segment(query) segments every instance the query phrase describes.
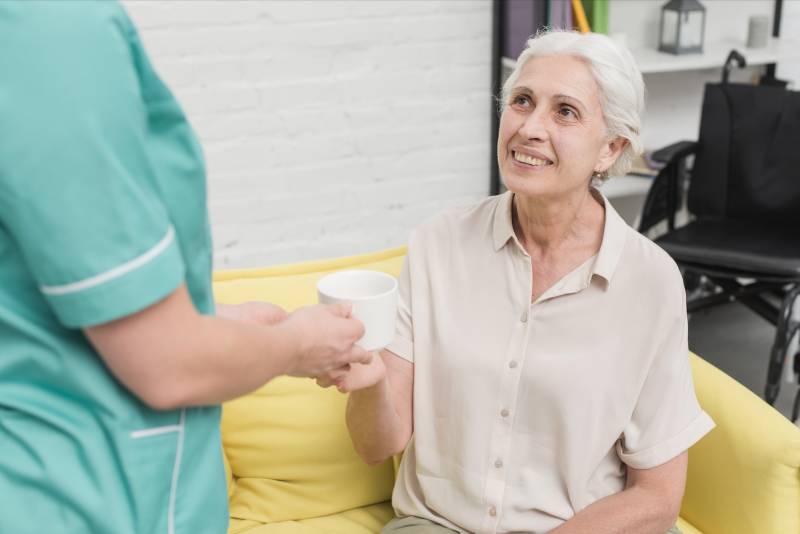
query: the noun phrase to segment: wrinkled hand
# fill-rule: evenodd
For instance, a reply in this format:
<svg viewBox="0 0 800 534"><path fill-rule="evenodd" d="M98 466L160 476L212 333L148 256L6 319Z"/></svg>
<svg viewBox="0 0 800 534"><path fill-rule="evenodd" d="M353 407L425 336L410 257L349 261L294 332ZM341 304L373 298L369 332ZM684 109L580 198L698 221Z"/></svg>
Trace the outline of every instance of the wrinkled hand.
<svg viewBox="0 0 800 534"><path fill-rule="evenodd" d="M359 321L349 316L353 306L348 300L334 305L317 305L298 309L289 315L283 326L294 330L296 338L300 343L299 356L292 362L293 368L286 374L299 377L315 377L349 364L360 363L370 363L373 359L372 354L358 346L353 344L364 335L364 325Z"/></svg>
<svg viewBox="0 0 800 534"><path fill-rule="evenodd" d="M386 367L381 357L377 354L373 354L372 362L368 364L349 364L316 377L316 381L319 386L326 388L335 385L340 392L345 393L368 388L375 385L386 377Z"/></svg>
<svg viewBox="0 0 800 534"><path fill-rule="evenodd" d="M236 305L231 305L216 303L217 316L249 326L268 326L280 324L288 317L288 313L280 307L272 303L256 301L252 301Z"/></svg>

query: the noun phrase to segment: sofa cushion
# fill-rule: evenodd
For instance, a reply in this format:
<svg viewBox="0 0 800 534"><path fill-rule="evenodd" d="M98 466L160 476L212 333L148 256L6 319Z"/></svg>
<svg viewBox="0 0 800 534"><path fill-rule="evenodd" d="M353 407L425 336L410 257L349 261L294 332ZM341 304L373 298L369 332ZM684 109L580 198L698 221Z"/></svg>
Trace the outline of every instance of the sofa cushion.
<svg viewBox="0 0 800 534"><path fill-rule="evenodd" d="M349 510L328 516L266 524L249 520L240 520L232 519L229 527L228 534L237 534L245 532L248 534L378 534L383 526L389 522L394 516L394 511L389 500L375 505Z"/></svg>
<svg viewBox="0 0 800 534"><path fill-rule="evenodd" d="M249 520L249 528L262 524L295 521L328 516L390 500L394 481L394 463L390 460L376 467L369 467L356 455L347 431L344 416L347 397L333 388L322 389L309 379L279 377L254 393L224 404L222 422L223 446L230 469L229 490L231 516L234 520ZM254 300L263 300L275 303L290 311L298 307L317 303L316 281L329 272L348 269L377 270L398 276L406 249L403 247L375 254L270 268L220 272L214 274L214 291L217 302L233 304Z"/></svg>
<svg viewBox="0 0 800 534"><path fill-rule="evenodd" d="M696 528L681 517L679 517L677 521L677 526L679 530L680 530L682 534L704 534Z"/></svg>

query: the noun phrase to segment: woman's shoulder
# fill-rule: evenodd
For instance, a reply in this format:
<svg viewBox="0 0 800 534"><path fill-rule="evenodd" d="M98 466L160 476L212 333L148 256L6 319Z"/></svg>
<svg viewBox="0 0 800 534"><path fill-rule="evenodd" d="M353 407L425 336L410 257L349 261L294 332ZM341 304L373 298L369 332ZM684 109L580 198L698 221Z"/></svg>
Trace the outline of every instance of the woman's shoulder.
<svg viewBox="0 0 800 534"><path fill-rule="evenodd" d="M423 222L418 229L418 233L436 232L445 229L461 229L466 230L477 225L491 225L498 206L506 195L497 195L473 202L451 206L436 213Z"/></svg>
<svg viewBox="0 0 800 534"><path fill-rule="evenodd" d="M436 213L427 219L412 233L411 246L419 246L424 243L435 244L440 247L452 242L479 242L483 238L491 238L494 216L505 195L498 195L477 201L448 207Z"/></svg>
<svg viewBox="0 0 800 534"><path fill-rule="evenodd" d="M683 295L682 277L679 267L671 256L657 244L631 227L626 227L627 234L624 248L619 261L621 270L634 281L643 282L655 289L662 289L669 292L673 292L678 288Z"/></svg>

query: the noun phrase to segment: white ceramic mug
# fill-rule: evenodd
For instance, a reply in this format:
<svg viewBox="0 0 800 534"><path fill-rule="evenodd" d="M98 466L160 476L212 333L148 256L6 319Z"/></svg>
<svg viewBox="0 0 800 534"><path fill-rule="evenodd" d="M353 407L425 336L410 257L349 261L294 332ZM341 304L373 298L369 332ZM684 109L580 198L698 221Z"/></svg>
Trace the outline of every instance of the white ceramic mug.
<svg viewBox="0 0 800 534"><path fill-rule="evenodd" d="M379 351L387 347L394 340L397 310L397 282L393 276L381 272L362 270L352 270L334 273L321 278L317 283L318 299L321 304L334 304L343 300L350 300L353 305L351 316L362 322L365 327L365 334L356 344L371 352Z"/></svg>

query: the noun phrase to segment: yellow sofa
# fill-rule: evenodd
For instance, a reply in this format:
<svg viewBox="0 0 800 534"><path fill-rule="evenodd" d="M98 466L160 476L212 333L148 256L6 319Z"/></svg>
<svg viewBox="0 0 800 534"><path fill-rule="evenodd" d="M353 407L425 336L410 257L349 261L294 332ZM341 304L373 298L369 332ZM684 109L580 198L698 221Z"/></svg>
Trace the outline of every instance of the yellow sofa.
<svg viewBox="0 0 800 534"><path fill-rule="evenodd" d="M321 389L312 380L281 377L250 395L223 405L222 435L228 473L231 514L229 534L368 534L377 533L393 516L390 500L398 458L376 467L367 467L355 454L343 420L346 397L333 388ZM692 354L692 367L698 400L718 426L690 450L688 481L678 526L686 534L800 534L800 430L751 392L705 361ZM324 275L337 270L370 269L398 276L406 248L402 247L374 254L257 269L217 272L213 275L216 301L230 304L263 299L280 305L288 310L316 303L316 281Z"/></svg>

